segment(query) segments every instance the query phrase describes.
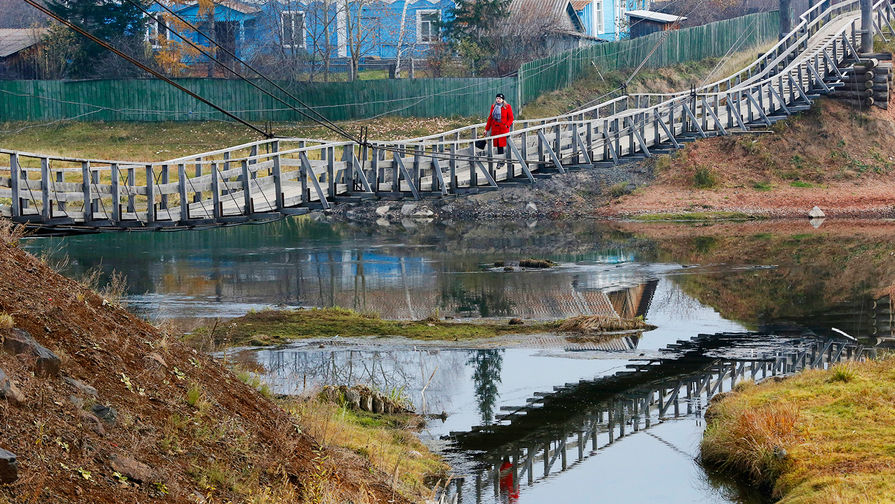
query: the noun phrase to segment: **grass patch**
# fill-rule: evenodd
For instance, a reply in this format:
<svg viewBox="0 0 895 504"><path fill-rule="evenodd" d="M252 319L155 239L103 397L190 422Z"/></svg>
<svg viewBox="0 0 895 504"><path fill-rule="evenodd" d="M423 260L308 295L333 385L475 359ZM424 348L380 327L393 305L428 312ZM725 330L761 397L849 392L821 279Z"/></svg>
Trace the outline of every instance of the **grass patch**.
<svg viewBox="0 0 895 504"><path fill-rule="evenodd" d="M596 316L578 316L565 320L559 327L559 331L581 333L585 334L594 333L611 332L637 330L648 330L655 329L655 326L645 323L642 318L626 319L622 319L614 317Z"/></svg>
<svg viewBox="0 0 895 504"><path fill-rule="evenodd" d="M526 268L545 269L550 268L556 266L555 262L545 259L536 259L530 258L528 259L524 259L519 262L520 267Z"/></svg>
<svg viewBox="0 0 895 504"><path fill-rule="evenodd" d="M693 176L693 186L702 189L707 189L715 187L718 183L717 178L713 171L707 167L698 167Z"/></svg>
<svg viewBox="0 0 895 504"><path fill-rule="evenodd" d="M692 221L696 222L701 221L738 220L750 220L758 218L749 214L737 212L716 211L718 212L691 212L669 213L658 213L644 214L633 216L632 219L639 221L650 222L673 221Z"/></svg>
<svg viewBox="0 0 895 504"><path fill-rule="evenodd" d="M335 337L395 336L424 340L464 340L488 338L506 334L525 334L555 331L560 322L536 322L517 325L496 322L478 323L457 323L442 321L434 317L418 321L400 321L383 319L374 314L359 313L352 310L340 308L317 308L282 311L268 310L248 314L228 322L226 329L213 331L208 327L201 328L186 337L188 342L200 341L210 338L216 345L235 346L262 346L284 344L296 339Z"/></svg>
<svg viewBox="0 0 895 504"><path fill-rule="evenodd" d="M629 194L633 191L630 189L630 185L627 181L623 181L614 184L608 188L608 194L614 198L619 198Z"/></svg>
<svg viewBox="0 0 895 504"><path fill-rule="evenodd" d="M760 191L770 191L774 188L770 182L759 181L752 184L753 189Z"/></svg>
<svg viewBox="0 0 895 504"><path fill-rule="evenodd" d="M808 182L796 180L797 181L792 181L790 184L791 187L800 188L813 188L815 184Z"/></svg>
<svg viewBox="0 0 895 504"><path fill-rule="evenodd" d="M429 489L440 481L442 485L448 480L450 467L424 446L415 433L421 426L419 417L411 414L381 415L356 411L331 403L313 399L284 401L280 404L294 416L304 432L308 433L324 446L335 446L353 451L368 461L371 471L377 470L386 474L398 491L406 495L418 495L431 493Z"/></svg>
<svg viewBox="0 0 895 504"><path fill-rule="evenodd" d="M783 503L895 502L895 430L891 421L895 416L895 358L888 356L879 360L836 366L829 370L812 370L785 380L745 385L713 402L707 414L707 427L701 447L702 460L706 464L745 478L764 488Z"/></svg>
<svg viewBox="0 0 895 504"><path fill-rule="evenodd" d="M14 328L14 321L13 317L9 314L5 312L0 312L0 329L7 330Z"/></svg>

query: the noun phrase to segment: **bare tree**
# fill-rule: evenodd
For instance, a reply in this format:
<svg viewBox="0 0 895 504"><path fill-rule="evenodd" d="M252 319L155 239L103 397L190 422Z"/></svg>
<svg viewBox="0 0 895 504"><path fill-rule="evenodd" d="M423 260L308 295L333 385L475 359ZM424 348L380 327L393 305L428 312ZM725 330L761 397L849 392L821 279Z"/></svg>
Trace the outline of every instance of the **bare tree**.
<svg viewBox="0 0 895 504"><path fill-rule="evenodd" d="M349 75L352 80L358 77L359 63L362 58L371 54L377 44L381 42L381 18L388 13L382 11L381 4L373 0L344 0L344 11L346 15L346 30L350 61Z"/></svg>

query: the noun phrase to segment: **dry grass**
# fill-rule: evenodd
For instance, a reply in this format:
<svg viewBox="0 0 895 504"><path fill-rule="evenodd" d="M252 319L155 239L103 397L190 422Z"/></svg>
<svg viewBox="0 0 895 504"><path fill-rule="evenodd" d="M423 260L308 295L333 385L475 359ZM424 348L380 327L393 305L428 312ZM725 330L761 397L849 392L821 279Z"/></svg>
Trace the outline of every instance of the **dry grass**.
<svg viewBox="0 0 895 504"><path fill-rule="evenodd" d="M596 316L579 316L568 319L561 323L559 327L559 331L585 334L637 330L650 330L656 327L646 323L641 318L625 319L594 315Z"/></svg>
<svg viewBox="0 0 895 504"><path fill-rule="evenodd" d="M9 220L0 218L0 244L17 245L19 240L26 235L26 230L24 226L20 224L16 224Z"/></svg>
<svg viewBox="0 0 895 504"><path fill-rule="evenodd" d="M14 328L14 321L13 317L9 314L5 312L0 312L0 329L4 330L8 330Z"/></svg>
<svg viewBox="0 0 895 504"><path fill-rule="evenodd" d="M707 415L708 425L701 449L704 462L750 479L770 489L773 496L783 503L851 503L862 502L895 503L895 441L895 359L889 358L843 366L825 371L810 371L782 381L743 386L712 404Z"/></svg>
<svg viewBox="0 0 895 504"><path fill-rule="evenodd" d="M366 460L371 469L384 473L396 491L407 496L431 496L431 487L447 482L449 467L439 457L429 452L416 435L419 424L417 417L410 415L380 415L355 411L339 405L315 399L294 400L283 403L284 408L295 416L301 428L324 447L348 449ZM321 490L314 488L314 493Z"/></svg>

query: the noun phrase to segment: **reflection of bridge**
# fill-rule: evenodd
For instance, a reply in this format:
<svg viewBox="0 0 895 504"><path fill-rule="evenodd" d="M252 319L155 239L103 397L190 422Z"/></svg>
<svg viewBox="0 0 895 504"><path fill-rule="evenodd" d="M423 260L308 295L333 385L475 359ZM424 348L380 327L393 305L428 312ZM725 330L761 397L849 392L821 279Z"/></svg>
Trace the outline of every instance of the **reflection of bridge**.
<svg viewBox="0 0 895 504"><path fill-rule="evenodd" d="M459 480L453 491L460 493L473 490L479 503L486 487L491 486L494 493L517 491L522 481L530 485L559 471L565 471L628 435L647 429L667 419L699 412L714 394L732 389L739 380L759 381L769 376L787 375L809 368L826 368L837 362L848 359L861 359L875 352L860 345L836 340L767 336L748 333L725 333L716 335L701 335L693 340L679 342L664 349L669 358L650 359L630 365L628 370L603 378L555 387L553 391L535 394L524 406L500 408L507 412L497 417L497 424L474 427L469 431L449 435L456 449L481 453L473 456L479 465L474 482Z"/></svg>
<svg viewBox="0 0 895 504"><path fill-rule="evenodd" d="M0 150L9 160L8 176L0 177L0 198L11 198L11 205L1 209L15 220L43 228L98 229L152 229L220 225L299 214L347 200L376 197L419 199L495 189L501 184L523 181L535 183L536 177L577 168L619 163L622 158L650 157L654 152L678 148L683 141L764 126L810 106L815 93L831 92L848 78L837 67L856 57L858 0L822 0L803 14L792 32L748 67L723 80L682 93L626 95L563 116L517 122L517 128L505 136L508 147L503 155L476 147L479 124L416 139L368 144L292 138L268 140L161 162L142 162L68 158L5 150ZM874 6L876 26L891 28L891 0L878 0Z"/></svg>

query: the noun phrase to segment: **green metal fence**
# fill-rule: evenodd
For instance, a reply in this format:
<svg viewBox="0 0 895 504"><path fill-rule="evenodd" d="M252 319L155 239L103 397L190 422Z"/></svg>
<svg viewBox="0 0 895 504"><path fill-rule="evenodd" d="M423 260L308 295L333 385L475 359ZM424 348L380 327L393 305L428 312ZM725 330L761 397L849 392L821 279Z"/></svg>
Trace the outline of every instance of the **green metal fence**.
<svg viewBox="0 0 895 504"><path fill-rule="evenodd" d="M43 121L65 119L92 121L172 121L225 119L224 115L160 80L93 80L89 81L0 81L0 121ZM280 83L299 99L314 107L331 120L369 118L385 115L396 115L421 117L485 115L497 91L515 97L517 81L515 77L502 78L485 78L376 80L328 83ZM251 121L284 121L301 120L302 116L242 81L217 79L177 79L178 83L224 108Z"/></svg>
<svg viewBox="0 0 895 504"><path fill-rule="evenodd" d="M775 40L779 32L779 11L748 15L695 27L665 32L659 32L634 39L594 45L526 63L521 68L519 74L520 87L517 102L529 103L544 93L563 88L582 76L594 66L603 72L637 67L648 56L645 67L659 67L724 55L734 44L741 50Z"/></svg>
<svg viewBox="0 0 895 504"><path fill-rule="evenodd" d="M734 45L740 50L773 40L780 29L777 11L749 15L696 27L652 34L635 39L594 45L526 63L516 77L496 78L374 80L330 83L280 83L285 88L332 120L362 119L388 115L419 117L479 116L484 114L496 93L501 91L516 103L527 104L542 94L569 85L595 65L603 72L635 67L648 56L646 67L658 67L723 55ZM225 119L224 115L159 80L93 80L89 81L0 81L0 121L49 121L67 119L90 121L172 121ZM300 121L303 117L242 81L214 79L178 79L179 83L213 102L251 121Z"/></svg>

